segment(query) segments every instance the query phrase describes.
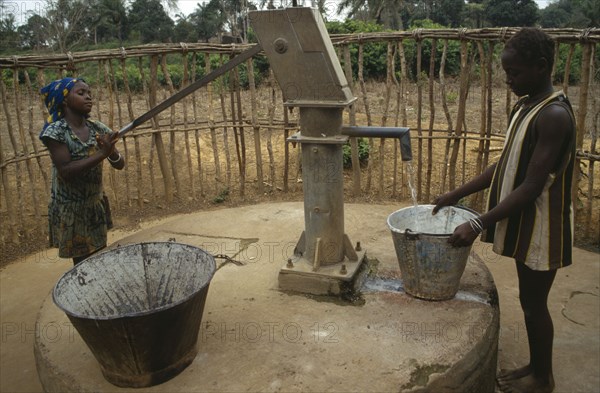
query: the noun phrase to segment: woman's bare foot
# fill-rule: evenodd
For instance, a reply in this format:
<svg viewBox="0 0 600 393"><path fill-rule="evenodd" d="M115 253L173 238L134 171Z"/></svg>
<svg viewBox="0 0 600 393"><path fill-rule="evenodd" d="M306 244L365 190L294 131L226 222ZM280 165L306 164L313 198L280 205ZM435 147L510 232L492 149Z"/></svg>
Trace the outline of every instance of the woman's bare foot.
<svg viewBox="0 0 600 393"><path fill-rule="evenodd" d="M533 374L529 374L520 378L510 380L498 381L499 386L501 391L505 393L551 393L553 390L555 385L552 376L546 381L536 378Z"/></svg>
<svg viewBox="0 0 600 393"><path fill-rule="evenodd" d="M527 365L519 368L507 370L508 369L501 369L496 378L498 382L504 381L508 381L518 379L524 377L528 375L532 372L530 365Z"/></svg>

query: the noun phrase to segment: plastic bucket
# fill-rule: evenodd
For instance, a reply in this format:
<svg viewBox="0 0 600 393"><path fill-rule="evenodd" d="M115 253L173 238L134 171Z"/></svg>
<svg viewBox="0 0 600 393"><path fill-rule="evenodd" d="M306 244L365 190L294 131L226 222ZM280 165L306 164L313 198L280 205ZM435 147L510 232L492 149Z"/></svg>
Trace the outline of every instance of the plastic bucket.
<svg viewBox="0 0 600 393"><path fill-rule="evenodd" d="M74 267L60 278L53 291L53 299L56 305L64 311L99 363L104 377L112 384L124 387L147 387L161 383L179 374L193 361L197 353L197 339L210 281L216 269L214 258L203 250L192 246L170 242L127 245L94 255Z"/></svg>
<svg viewBox="0 0 600 393"><path fill-rule="evenodd" d="M453 298L456 294L472 247L453 247L446 242L456 227L472 218L477 217L477 213L462 207L443 207L436 215L432 215L433 205L420 205L401 209L388 216L387 222L391 232L405 290L409 294L416 297L429 300L444 300Z"/></svg>

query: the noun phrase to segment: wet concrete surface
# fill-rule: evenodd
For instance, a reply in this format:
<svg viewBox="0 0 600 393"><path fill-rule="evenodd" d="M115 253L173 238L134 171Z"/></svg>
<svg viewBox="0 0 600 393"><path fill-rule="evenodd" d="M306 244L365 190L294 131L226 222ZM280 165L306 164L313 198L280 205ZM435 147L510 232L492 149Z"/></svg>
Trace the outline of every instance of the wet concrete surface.
<svg viewBox="0 0 600 393"><path fill-rule="evenodd" d="M74 334L71 327L60 322L36 327L38 311L61 274L71 267L71 261L57 259L54 249L31 256L8 266L0 272L0 298L2 333L0 355L0 392L38 392L43 390L37 375L33 351L36 335L42 335L46 341L71 340ZM555 325L555 343L554 352L556 392L600 392L600 322L599 286L600 256L576 248L573 266L560 270L550 297L550 306ZM292 248L303 226L302 203L282 203L252 206L238 209L251 209L253 219L242 223L229 234L224 231L214 231L215 226L209 219L210 212L174 217L146 225L136 233L114 232L110 234L111 241L117 243L147 241L151 238L167 240L173 238L182 243L200 243L212 254L227 254L249 265L258 258L256 243L262 241L261 258L266 257L275 273L284 260L263 253L286 248L285 244L269 244L270 240L281 241L281 233L287 233ZM500 314L500 333L498 359L498 368L511 368L526 363L528 356L526 335L519 305L514 264L510 259L494 256L489 245L477 243L474 248L475 255L491 272L499 294ZM349 233L353 241L361 241L370 256L384 260L394 253L391 237L385 225L385 216L403 205L346 205L346 228L373 220L378 230L371 233ZM343 321L343 311L336 317L327 303L314 303L306 312L323 327L326 321ZM301 369L286 370L296 384L294 390L315 390L307 370ZM256 298L251 293L237 294L230 307L233 311L242 304L241 309L255 306ZM393 267L388 267L390 279L367 283L376 287L381 294L387 285L397 290ZM294 298L275 291L277 275L272 275L269 295L284 305ZM286 390L275 381L275 385L230 386L229 390ZM237 209L223 209L212 213L218 213L220 221L234 222L241 212ZM468 301L470 305L481 299L471 291L461 289L454 302ZM235 286L234 273L220 275L227 285ZM273 226L272 215L278 215L290 224ZM385 390L385 385L366 385L367 390ZM425 371L428 375L443 372L430 365ZM240 269L234 265L223 266L223 273ZM251 281L258 276L249 269L245 279ZM237 376L241 370L229 370L225 375ZM249 229L244 237L239 235L242 227ZM322 339L326 339L330 330L323 330ZM376 375L377 380L385 379L386 375ZM405 363L405 370L411 370L411 364ZM212 314L204 314L210 319Z"/></svg>

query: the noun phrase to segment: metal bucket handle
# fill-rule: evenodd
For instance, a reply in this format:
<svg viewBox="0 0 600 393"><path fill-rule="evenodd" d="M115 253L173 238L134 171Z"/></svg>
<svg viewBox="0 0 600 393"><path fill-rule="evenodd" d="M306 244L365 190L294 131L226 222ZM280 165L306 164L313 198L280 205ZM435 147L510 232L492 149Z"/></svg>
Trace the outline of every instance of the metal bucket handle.
<svg viewBox="0 0 600 393"><path fill-rule="evenodd" d="M226 261L220 265L221 266L216 267L215 272L217 271L229 263L232 263L238 266L244 266L244 262L238 261L227 255L223 254L210 254L213 258L218 259L223 259ZM169 242L176 242L176 238L173 237L168 239Z"/></svg>
<svg viewBox="0 0 600 393"><path fill-rule="evenodd" d="M220 265L216 268L216 272L217 271L229 263L232 263L237 266L244 266L244 262L238 261L227 255L223 254L217 254L212 256L216 259L223 259L226 261Z"/></svg>
<svg viewBox="0 0 600 393"><path fill-rule="evenodd" d="M480 213L472 209L462 205L456 205L452 207L456 208L461 209L471 213L478 217L480 216Z"/></svg>

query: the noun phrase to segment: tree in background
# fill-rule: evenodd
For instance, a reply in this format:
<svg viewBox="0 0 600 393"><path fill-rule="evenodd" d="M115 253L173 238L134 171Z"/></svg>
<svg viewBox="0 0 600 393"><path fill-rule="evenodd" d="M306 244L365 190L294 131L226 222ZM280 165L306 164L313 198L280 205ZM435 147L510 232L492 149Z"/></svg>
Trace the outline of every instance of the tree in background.
<svg viewBox="0 0 600 393"><path fill-rule="evenodd" d="M540 11L540 26L548 28L557 28L564 27L581 28L596 27L600 26L600 0L559 0L559 1L551 3L545 8Z"/></svg>
<svg viewBox="0 0 600 393"><path fill-rule="evenodd" d="M224 11L223 10L223 3L219 0L210 0L210 2L203 4L198 3L195 11L190 16L190 22L194 28L196 33L197 39L208 43L209 38L213 37L223 30L222 29L227 19Z"/></svg>
<svg viewBox="0 0 600 393"><path fill-rule="evenodd" d="M0 20L0 50L4 51L11 48L18 47L20 42L19 35L17 31L16 23L14 14L3 14L3 16Z"/></svg>
<svg viewBox="0 0 600 393"><path fill-rule="evenodd" d="M91 10L87 2L76 0L47 0L46 17L48 24L48 36L50 44L61 52L66 52L74 46L85 40L89 33L89 25L83 23Z"/></svg>
<svg viewBox="0 0 600 393"><path fill-rule="evenodd" d="M554 3L549 4L545 9L541 10L540 17L540 25L543 27L555 28L564 26L568 23L571 18L571 1L565 2L559 1Z"/></svg>
<svg viewBox="0 0 600 393"><path fill-rule="evenodd" d="M413 3L412 12L410 17L409 26L414 21L427 19L433 22L444 26L455 27L461 26L465 4L464 0L420 0Z"/></svg>
<svg viewBox="0 0 600 393"><path fill-rule="evenodd" d="M177 6L178 0L161 0L161 3L165 3L164 4L167 10L172 11L178 11L178 4Z"/></svg>
<svg viewBox="0 0 600 393"><path fill-rule="evenodd" d="M492 27L517 27L532 26L537 22L539 9L536 3L532 0L489 0L485 7L485 11L486 19Z"/></svg>
<svg viewBox="0 0 600 393"><path fill-rule="evenodd" d="M338 13L348 12L348 19L356 19L365 22L373 21L378 24L382 25L386 28L404 29L403 21L401 17L403 9L406 6L404 0L341 0L338 7Z"/></svg>
<svg viewBox="0 0 600 393"><path fill-rule="evenodd" d="M117 40L120 46L127 36L128 19L125 0L95 0L94 9L96 10L90 22L94 27L93 39L95 44L102 42L109 42Z"/></svg>
<svg viewBox="0 0 600 393"><path fill-rule="evenodd" d="M465 0L446 0L440 2L439 7L435 11L434 17L433 21L437 23L455 28L456 27L460 27L462 24L462 20L464 12L465 4Z"/></svg>
<svg viewBox="0 0 600 393"><path fill-rule="evenodd" d="M467 4L465 4L463 18L463 25L468 26L474 28L479 28L483 27L483 22L485 19L485 5L483 0L467 0Z"/></svg>
<svg viewBox="0 0 600 393"><path fill-rule="evenodd" d="M26 24L19 26L17 30L19 35L20 45L25 49L32 49L38 51L49 46L49 28L47 19L37 14L33 14L27 20Z"/></svg>
<svg viewBox="0 0 600 393"><path fill-rule="evenodd" d="M247 36L249 28L248 13L249 9L257 9L252 3L247 0L221 0L223 12L226 18L226 22L225 24L234 37L241 37L243 42L247 42Z"/></svg>
<svg viewBox="0 0 600 393"><path fill-rule="evenodd" d="M19 25L14 12L8 5L17 3L0 0L0 50L10 54L25 50L40 50L47 49L64 53L75 48L86 49L93 45L122 46L125 39L134 43L166 42L173 39L178 42L206 41L226 31L244 40L248 40L248 11L257 8L251 0L214 0L198 1L196 10L188 16L177 15L175 24L165 9L176 9L176 0L44 0L45 7L39 15L30 12L26 23ZM343 0L333 9L328 9L333 2L326 0L315 0L314 4L326 18L338 14L348 14L348 19L375 24L382 29L401 30L408 29L420 20L429 20L445 27L476 27L531 26L539 22L543 28L562 27L579 28L600 27L600 0L553 0L546 8L539 10L534 0ZM255 0L261 9L273 9L290 4L273 0ZM126 4L131 1L131 5L127 9Z"/></svg>
<svg viewBox="0 0 600 393"><path fill-rule="evenodd" d="M192 22L191 15L186 17L183 13L176 14L176 22L173 33L173 38L175 42L198 42L198 36L195 25Z"/></svg>
<svg viewBox="0 0 600 393"><path fill-rule="evenodd" d="M159 0L135 0L131 5L129 12L130 29L132 33L136 34L139 39L142 43L159 42L169 42L173 32L174 23L167 13Z"/></svg>

